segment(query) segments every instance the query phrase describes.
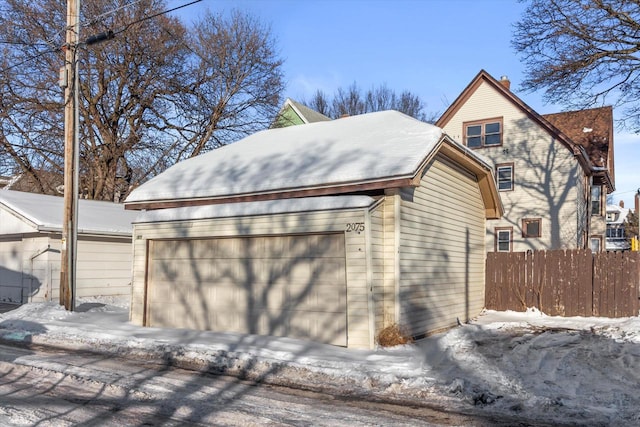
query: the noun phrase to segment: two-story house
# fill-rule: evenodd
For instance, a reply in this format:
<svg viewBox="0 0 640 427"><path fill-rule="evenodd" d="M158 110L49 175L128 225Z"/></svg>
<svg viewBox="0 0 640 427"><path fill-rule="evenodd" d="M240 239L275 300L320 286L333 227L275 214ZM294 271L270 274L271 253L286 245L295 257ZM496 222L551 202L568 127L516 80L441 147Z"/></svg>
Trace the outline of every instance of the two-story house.
<svg viewBox="0 0 640 427"><path fill-rule="evenodd" d="M517 251L555 249L590 248L594 251L603 251L606 232L605 212L606 195L614 190L613 157L613 119L611 107L607 107L547 115L537 113L510 90L510 81L504 76L498 81L482 69L435 124L456 140L474 150L493 164L505 214L500 219L487 221L486 246L488 251Z"/></svg>
<svg viewBox="0 0 640 427"><path fill-rule="evenodd" d="M612 251L629 250L630 246L628 238L625 233L625 222L630 210L625 208L623 201L618 205L606 205L606 242L605 247L607 251Z"/></svg>

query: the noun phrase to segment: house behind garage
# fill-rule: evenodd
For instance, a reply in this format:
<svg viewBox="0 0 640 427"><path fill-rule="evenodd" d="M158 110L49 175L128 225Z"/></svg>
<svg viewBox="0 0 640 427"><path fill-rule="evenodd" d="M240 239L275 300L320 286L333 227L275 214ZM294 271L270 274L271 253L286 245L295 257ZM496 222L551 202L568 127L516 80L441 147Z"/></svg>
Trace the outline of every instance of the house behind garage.
<svg viewBox="0 0 640 427"><path fill-rule="evenodd" d="M125 203L127 209L145 209L134 224L134 256L131 322L148 326L187 328L301 338L355 348L374 348L376 334L387 325L400 324L416 337L450 327L479 313L484 306L485 220L500 217L502 210L490 166L482 158L450 139L440 129L392 110L335 120L263 131L232 144L175 165L132 192Z"/></svg>
<svg viewBox="0 0 640 427"><path fill-rule="evenodd" d="M16 303L59 301L63 198L54 196L0 189L0 301ZM78 213L78 245L76 267L76 297L99 296L129 296L131 291L131 245L132 221L138 213L124 210L123 205L100 201L79 200Z"/></svg>

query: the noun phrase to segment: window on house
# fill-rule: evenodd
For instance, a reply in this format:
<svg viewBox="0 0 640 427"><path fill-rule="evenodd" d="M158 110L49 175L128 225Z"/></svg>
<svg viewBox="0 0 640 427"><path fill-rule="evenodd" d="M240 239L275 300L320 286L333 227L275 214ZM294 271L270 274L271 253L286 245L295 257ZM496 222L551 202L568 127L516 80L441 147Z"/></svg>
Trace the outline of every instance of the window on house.
<svg viewBox="0 0 640 427"><path fill-rule="evenodd" d="M467 146L471 148L478 148L490 146L497 146L502 144L502 119L492 119L478 122L468 123L464 124L465 132L465 141Z"/></svg>
<svg viewBox="0 0 640 427"><path fill-rule="evenodd" d="M591 189L591 215L601 215L601 198L602 200L601 191L601 187L599 186L593 186Z"/></svg>
<svg viewBox="0 0 640 427"><path fill-rule="evenodd" d="M596 253L601 251L601 244L602 240L601 237L591 237L590 242L590 246L592 253Z"/></svg>
<svg viewBox="0 0 640 427"><path fill-rule="evenodd" d="M495 228L495 252L511 252L512 248L512 227L507 227L503 228Z"/></svg>
<svg viewBox="0 0 640 427"><path fill-rule="evenodd" d="M509 191L513 190L514 184L514 175L513 171L514 167L512 163L510 164L502 164L496 165L496 177L498 189L500 191Z"/></svg>
<svg viewBox="0 0 640 427"><path fill-rule="evenodd" d="M606 233L607 231L606 237L611 238L624 238L624 229L619 227L607 227Z"/></svg>
<svg viewBox="0 0 640 427"><path fill-rule="evenodd" d="M534 219L522 219L522 237L528 238L531 237L541 237L541 218L536 218Z"/></svg>

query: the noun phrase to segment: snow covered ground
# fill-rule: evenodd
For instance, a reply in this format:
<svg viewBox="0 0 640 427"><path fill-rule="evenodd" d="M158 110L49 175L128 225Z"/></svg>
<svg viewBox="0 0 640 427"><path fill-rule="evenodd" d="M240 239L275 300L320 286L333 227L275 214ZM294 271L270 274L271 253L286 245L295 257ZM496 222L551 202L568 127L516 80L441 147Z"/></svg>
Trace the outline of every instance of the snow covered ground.
<svg viewBox="0 0 640 427"><path fill-rule="evenodd" d="M421 403L462 412L521 417L532 423L583 425L640 425L640 319L566 318L550 317L534 310L524 313L488 311L467 324L409 345L372 351L351 350L299 340L234 334L136 327L129 323L127 302L118 300L82 299L76 312L68 312L55 303L32 303L0 315L0 339L76 349L88 349L121 356L141 358L179 366L220 372L268 382L360 397L388 399L409 404Z"/></svg>

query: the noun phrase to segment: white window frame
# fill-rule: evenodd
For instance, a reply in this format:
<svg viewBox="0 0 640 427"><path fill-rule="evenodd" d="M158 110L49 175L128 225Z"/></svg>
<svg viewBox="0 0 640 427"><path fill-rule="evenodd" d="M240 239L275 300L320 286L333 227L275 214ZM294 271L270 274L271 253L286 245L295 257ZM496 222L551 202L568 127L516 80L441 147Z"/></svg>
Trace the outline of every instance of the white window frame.
<svg viewBox="0 0 640 427"><path fill-rule="evenodd" d="M494 238L495 242L494 249L497 252L512 252L513 248L513 227L496 227L494 231ZM506 243L506 239L500 239L500 233L508 233L508 250L501 249L501 243Z"/></svg>
<svg viewBox="0 0 640 427"><path fill-rule="evenodd" d="M499 191L514 191L514 163L506 163L504 164L496 164L496 183ZM501 180L501 170L509 170L510 174L510 180ZM501 184L506 183L504 182L508 183L509 188L501 188Z"/></svg>

